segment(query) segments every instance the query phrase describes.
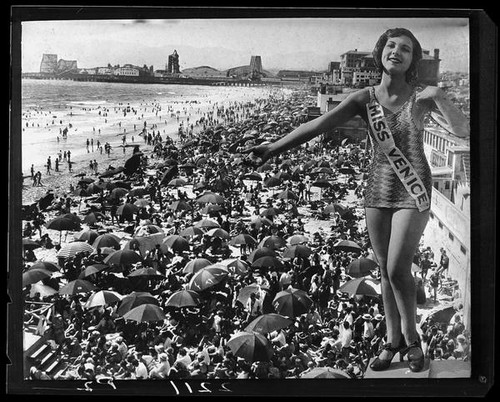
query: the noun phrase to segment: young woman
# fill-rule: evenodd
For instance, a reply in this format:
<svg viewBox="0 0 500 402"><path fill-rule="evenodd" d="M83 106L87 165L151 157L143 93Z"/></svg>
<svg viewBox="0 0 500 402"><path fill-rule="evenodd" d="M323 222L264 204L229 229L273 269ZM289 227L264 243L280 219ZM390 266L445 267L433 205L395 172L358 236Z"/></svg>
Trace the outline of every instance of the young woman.
<svg viewBox="0 0 500 402"><path fill-rule="evenodd" d="M424 118L432 109L440 113L456 136L465 137L469 135L469 122L439 87L431 86L423 88L415 86L418 62L422 57L422 50L418 41L411 32L403 28L387 30L379 39L373 52L375 62L382 75L380 84L354 92L335 108L318 118L305 123L274 143L261 144L245 150L256 164L262 164L270 158L302 144L358 115L362 117L370 128L370 138L373 145L373 158L369 169L365 197L366 221L371 244L380 266L381 274L382 298L386 317L387 331L385 347L370 366L374 370L383 370L388 368L395 354L407 355L410 369L418 372L424 368L424 359L416 326L416 291L411 272L412 260L429 217L431 186L431 172L424 153L423 142Z"/></svg>

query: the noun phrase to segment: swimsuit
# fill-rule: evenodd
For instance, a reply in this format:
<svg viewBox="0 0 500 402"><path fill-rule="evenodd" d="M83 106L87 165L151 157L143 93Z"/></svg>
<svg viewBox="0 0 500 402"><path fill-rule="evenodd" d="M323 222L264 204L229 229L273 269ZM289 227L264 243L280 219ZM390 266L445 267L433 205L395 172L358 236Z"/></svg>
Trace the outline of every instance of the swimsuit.
<svg viewBox="0 0 500 402"><path fill-rule="evenodd" d="M376 208L417 208L415 200L410 195L394 171L386 155L382 150L370 129L369 133L373 148L373 158L368 170L367 186L365 193L365 207ZM414 122L412 113L416 98L416 90L414 90L410 97L396 112L392 113L385 108L385 116L393 136L395 144L406 157L413 167L422 181L429 197L431 196L432 182L431 171L424 151L423 138L424 130L419 128ZM374 87L370 87L370 101L376 100Z"/></svg>

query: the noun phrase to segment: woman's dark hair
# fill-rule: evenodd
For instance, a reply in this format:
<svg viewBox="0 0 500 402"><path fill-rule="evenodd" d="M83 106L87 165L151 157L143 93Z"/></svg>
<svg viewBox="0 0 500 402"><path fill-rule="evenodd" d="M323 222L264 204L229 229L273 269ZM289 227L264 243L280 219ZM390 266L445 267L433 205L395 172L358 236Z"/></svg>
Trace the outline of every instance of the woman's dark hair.
<svg viewBox="0 0 500 402"><path fill-rule="evenodd" d="M372 53L376 67L381 74L384 70L384 68L381 60L383 48L384 48L389 38L393 38L397 37L406 36L411 39L413 46L413 53L412 62L406 74L406 80L408 83L412 83L416 81L418 72L417 71L419 61L422 59L422 49L420 43L410 31L404 28L396 28L388 30L383 34L379 38Z"/></svg>

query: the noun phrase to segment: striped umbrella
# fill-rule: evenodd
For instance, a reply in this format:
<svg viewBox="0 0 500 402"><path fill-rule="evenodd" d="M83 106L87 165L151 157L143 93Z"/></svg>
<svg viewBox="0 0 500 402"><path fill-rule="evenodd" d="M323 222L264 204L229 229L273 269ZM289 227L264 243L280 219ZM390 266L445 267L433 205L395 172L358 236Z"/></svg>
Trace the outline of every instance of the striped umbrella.
<svg viewBox="0 0 500 402"><path fill-rule="evenodd" d="M88 299L84 306L85 308L89 309L94 307L111 305L112 304L120 301L124 297L117 292L108 290L101 290L92 294Z"/></svg>
<svg viewBox="0 0 500 402"><path fill-rule="evenodd" d="M77 241L76 242L72 242L64 244L61 248L56 255L59 258L66 258L73 257L79 253L92 253L95 249L89 244L85 242Z"/></svg>

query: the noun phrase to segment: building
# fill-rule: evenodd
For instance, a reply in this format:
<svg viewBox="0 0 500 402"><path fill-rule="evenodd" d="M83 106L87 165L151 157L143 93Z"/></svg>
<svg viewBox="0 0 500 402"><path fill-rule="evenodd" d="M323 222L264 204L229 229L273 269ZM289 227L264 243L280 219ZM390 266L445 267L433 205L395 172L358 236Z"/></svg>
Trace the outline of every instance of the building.
<svg viewBox="0 0 500 402"><path fill-rule="evenodd" d="M169 74L178 74L180 73L179 62L179 56L176 50L172 53L172 54L168 56L168 61L166 70L167 70Z"/></svg>
<svg viewBox="0 0 500 402"><path fill-rule="evenodd" d="M113 75L113 68L109 66L107 67L97 67L97 74L100 75Z"/></svg>
<svg viewBox="0 0 500 402"><path fill-rule="evenodd" d="M56 71L58 74L66 72L77 72L78 69L76 60L69 60L59 59L57 65L57 71Z"/></svg>
<svg viewBox="0 0 500 402"><path fill-rule="evenodd" d="M428 50L423 50L422 58L419 63L418 70L418 80L420 84L427 85L437 86L439 79L440 58L439 60L439 49L434 49L433 57L430 55Z"/></svg>
<svg viewBox="0 0 500 402"><path fill-rule="evenodd" d="M353 81L353 75L355 71L359 71L360 67L360 59L371 55L371 52L361 51L355 49L346 52L340 55L340 69L341 73L340 82L345 85L351 86Z"/></svg>
<svg viewBox="0 0 500 402"><path fill-rule="evenodd" d="M57 72L58 65L57 60L57 54L43 54L40 66L40 73L47 73L52 74Z"/></svg>
<svg viewBox="0 0 500 402"><path fill-rule="evenodd" d="M252 79L257 79L261 78L264 74L263 73L262 63L261 56L251 56L250 66L251 76Z"/></svg>
<svg viewBox="0 0 500 402"><path fill-rule="evenodd" d="M118 76L139 76L139 69L134 67L130 65L126 65L122 67L115 67L113 70L113 75Z"/></svg>

